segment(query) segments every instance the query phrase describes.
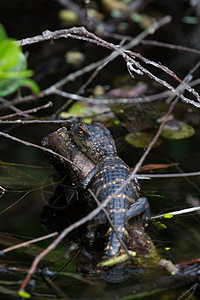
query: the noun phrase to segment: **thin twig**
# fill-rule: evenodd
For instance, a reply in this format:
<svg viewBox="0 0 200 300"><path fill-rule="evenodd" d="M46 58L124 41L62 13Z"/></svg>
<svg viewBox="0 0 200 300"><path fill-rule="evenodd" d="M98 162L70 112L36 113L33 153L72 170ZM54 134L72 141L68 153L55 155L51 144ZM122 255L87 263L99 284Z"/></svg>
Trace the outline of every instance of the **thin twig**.
<svg viewBox="0 0 200 300"><path fill-rule="evenodd" d="M132 104L130 105L137 104L148 103L166 98L174 94L170 91L166 91L159 93L147 96L138 97L132 98L117 98L111 99L113 98L105 99L106 98L99 100L99 99L83 97L84 96L78 96L77 94L73 94L64 92L57 89L55 89L56 94L60 94L61 96L66 98L70 98L74 100L82 101L94 104L94 103L99 104L108 104L117 103ZM71 125L73 122L70 120L38 120L40 119L34 120L23 120L17 119L19 120L5 121L1 121L0 119L0 125L3 124L9 124L7 125L16 124L60 124ZM200 83L200 79L199 78L189 83L191 87L199 84ZM22 100L23 101L24 97Z"/></svg>
<svg viewBox="0 0 200 300"><path fill-rule="evenodd" d="M13 250L23 247L25 247L31 244L47 239L58 235L59 233L57 232L55 232L50 234L34 239L24 242L21 243L4 249L0 251L0 255L2 255Z"/></svg>
<svg viewBox="0 0 200 300"><path fill-rule="evenodd" d="M1 118L0 116L0 121L4 119L6 119L14 117L23 115L33 113L39 112L37 111L48 108L52 106L53 104L50 100L47 104L34 108L24 111L20 111L12 114L2 116Z"/></svg>
<svg viewBox="0 0 200 300"><path fill-rule="evenodd" d="M81 76L86 73L90 72L95 69L104 64L105 60L113 61L113 60L119 56L119 55L120 54L115 51L105 58L102 59L85 67L84 68L73 73L68 75L53 85L42 91L40 93L38 96L40 98L53 93L54 89L58 89L70 81L74 81L77 77ZM130 49L134 47L140 43L142 39L143 39L150 34L154 34L156 30L158 30L160 27L165 25L171 21L171 16L167 16L152 24L153 25L142 32L136 37L132 39L129 43L127 43L124 47L125 50ZM43 36L39 36L39 41L38 41L37 37L30 38L23 40L17 42L21 45L21 46L29 44L29 41L33 42L40 42L44 41L44 37ZM18 98L12 101L12 104L16 104L30 101L36 99L36 96L32 95L31 96L27 96L19 99ZM45 34L45 40L48 39L52 40L50 39L52 38L48 38Z"/></svg>
<svg viewBox="0 0 200 300"><path fill-rule="evenodd" d="M11 125L12 124L24 125L24 124L28 125L29 124L62 124L66 126L67 124L68 126L73 124L74 123L70 120L37 120L39 119L35 120L25 120L17 119L19 120L15 120L9 121L11 120L1 121L0 119L0 125L5 124Z"/></svg>
<svg viewBox="0 0 200 300"><path fill-rule="evenodd" d="M178 45L177 45L166 43L150 40L143 40L142 39L141 44L146 45L151 45L155 46L162 47L175 50L180 50L186 52L194 53L196 54L200 54L200 51L196 49L191 48Z"/></svg>
<svg viewBox="0 0 200 300"><path fill-rule="evenodd" d="M176 80L183 85L185 90L187 90L191 93L196 97L198 101L200 101L200 97L198 93L187 84L187 82L182 81L175 73L166 67L160 64L143 57L141 54L129 51L128 51L117 45L115 45L104 40L103 40L92 33L87 31L85 28L81 28L77 29L74 28L73 32L70 36L72 38L90 42L102 47L105 47L111 50L118 52L120 56L121 56L125 59L128 68L134 65L138 69L132 69L137 73L142 75L145 74L160 84L166 87L186 102L194 105L195 102L179 93L178 90L171 86L170 84L154 75L150 71L143 67L135 60L135 56L141 60L146 64L150 64L160 69ZM200 103L196 104L197 107L200 107ZM66 38L69 38L70 35L66 35Z"/></svg>
<svg viewBox="0 0 200 300"><path fill-rule="evenodd" d="M144 57L139 53L132 52L128 51L129 54L130 52L133 57L137 57L142 60L145 64L149 64L155 66L155 67L160 69L172 77L177 81L182 84L180 87L182 89L188 90L190 92L198 99L200 98L199 94L192 88L191 87L188 83L183 80L183 81L179 78L178 77L174 72L165 66L160 63L157 63L148 59ZM199 67L198 63L197 65L197 69Z"/></svg>
<svg viewBox="0 0 200 300"><path fill-rule="evenodd" d="M178 264L180 266L184 266L193 264L200 263L200 258L196 258L198 259L193 259L189 261L185 261Z"/></svg>
<svg viewBox="0 0 200 300"><path fill-rule="evenodd" d="M159 68L170 76L171 76L180 83L184 84L184 89L189 91L196 97L199 102L200 98L199 94L186 83L181 80L175 73L159 63L157 63L148 59L144 58L141 54L129 51L126 50L126 49L108 42L98 37L94 34L88 31L83 27L73 27L73 28L51 32L49 31L44 32L42 36L43 40L55 38L54 39L62 38L60 37L67 38L72 38L94 43L99 46L105 47L113 51L116 51L119 55L123 57L127 63L127 65L131 75L131 71L141 74L145 74L160 84L164 86L181 98L184 102L189 103L196 106L196 107L200 107L200 104L182 95L180 92L165 81L159 78L143 67L140 63L135 60L135 56L136 57L143 61L145 64L149 64L153 65L157 68ZM36 37L32 38L33 43L37 41L35 40L41 41L41 36ZM53 92L54 87L52 86L49 92ZM23 45L24 41L20 41L19 44ZM28 43L32 43L30 39L28 39ZM134 65L137 69L133 68Z"/></svg>
<svg viewBox="0 0 200 300"><path fill-rule="evenodd" d="M49 40L58 39L58 38L63 36L64 35L79 34L80 32L80 30L85 30L85 28L83 27L72 27L74 28L59 30L52 32L48 30L47 30L42 33L42 35L38 35L30 38L26 38L15 42L17 43L15 44L22 46L29 45L35 43L41 42ZM150 34L154 34L156 30L170 22L172 18L170 17L172 16L166 16L157 22L156 22L149 28L144 31L139 38L141 40L146 36ZM136 42L137 43L135 40L134 43ZM133 44L132 48L134 46Z"/></svg>
<svg viewBox="0 0 200 300"><path fill-rule="evenodd" d="M187 82L182 81L175 73L166 67L160 64L145 58L141 54L125 50L121 47L108 42L98 37L94 34L81 27L82 28L77 28L73 30L73 34L67 34L61 37L72 38L85 41L96 44L96 45L110 49L119 53L119 55L123 57L127 64L128 70L133 71L141 75L145 74L149 77L170 90L175 94L181 98L184 102L192 104L196 106L196 107L200 107L200 104L195 102L179 93L178 90L165 81L157 77L135 60L135 56L147 64L150 64L160 69L176 80L184 85L184 89L189 91L191 93L196 97L198 101L200 101L200 97L198 93L187 84ZM136 69L132 67L134 65Z"/></svg>
<svg viewBox="0 0 200 300"><path fill-rule="evenodd" d="M113 58L112 54L107 57L102 63L102 64L98 66L87 80L85 83L83 83L76 93L76 95L79 95L83 93L87 87L94 79L97 75L107 64L113 60ZM71 99L67 99L69 100L63 104L54 114L56 116L61 112L65 110L67 107L67 106L71 105L72 100ZM87 99L89 99L88 97Z"/></svg>
<svg viewBox="0 0 200 300"><path fill-rule="evenodd" d="M94 34L86 30L85 28L81 27L77 28L75 27L63 32L63 30L54 32L48 32L48 35L57 38L63 37L64 38L72 38L93 43L99 46L107 48L118 53L118 55L122 56L127 63L127 67L131 76L134 77L131 72L135 72L141 75L145 74L149 77L168 89L181 98L184 102L189 103L197 107L200 107L200 103L198 103L184 96L176 89L167 82L159 78L141 65L135 58L136 57L141 60L146 64L152 65L166 73L180 83L182 83L183 88L191 93L195 96L198 101L200 101L200 97L198 93L185 82L180 79L173 71L164 66L160 64L150 60L144 57L138 53L132 52L121 47L108 42L98 37ZM53 88L49 91L53 92Z"/></svg>
<svg viewBox="0 0 200 300"><path fill-rule="evenodd" d="M194 207L180 210L176 211L169 212L162 214L151 217L151 221L152 220L165 217L166 215L170 215L174 216L175 215L179 215L189 213L196 211L199 211L200 210L200 206L196 206L198 207Z"/></svg>
<svg viewBox="0 0 200 300"><path fill-rule="evenodd" d="M174 94L181 98L182 101L192 105L196 107L200 108L200 103L198 103L182 95L176 87L176 89L164 80L161 79L157 77L145 68L139 63L135 61L133 61L129 63L131 64L127 64L128 70L130 70L130 76L131 74L134 79L134 75L132 75L131 71L136 72L136 69L131 68L133 63L137 68L139 70L161 85L165 87L171 91ZM186 82L182 82L184 84L183 88L188 90L189 92L191 88L190 86L184 83ZM199 102L200 97L198 93L196 94L198 95L197 99ZM167 73L170 75L171 75L172 77L173 73L171 70L171 74ZM179 80L179 82L181 82L180 79ZM179 77L175 76L176 77L178 78ZM128 62L128 59L127 60Z"/></svg>
<svg viewBox="0 0 200 300"><path fill-rule="evenodd" d="M83 170L77 165L71 161L69 160L65 157L57 153L50 149L34 144L20 139L3 132L0 132L0 136L4 136L4 137L15 141L30 147L33 147L39 149L43 151L48 152L56 156L57 156L67 162L74 165L77 168L81 171Z"/></svg>
<svg viewBox="0 0 200 300"><path fill-rule="evenodd" d="M181 173L177 173L165 174L142 174L141 172L139 176L143 177L156 178L171 178L184 177L199 176L200 176L200 171L196 171L198 172Z"/></svg>
<svg viewBox="0 0 200 300"><path fill-rule="evenodd" d="M156 100L160 99L160 94L161 94L166 97L170 95L168 94L171 92L166 92L150 96L146 97L127 98L123 98L113 99L112 98L108 99L98 99L80 96L80 95L70 93L56 89L53 92L53 93L61 96L68 99L70 98L71 99L79 101L82 101L86 103L97 104L114 104L121 103L125 104L130 103L136 104L140 103L144 103L152 101L155 99Z"/></svg>
<svg viewBox="0 0 200 300"><path fill-rule="evenodd" d="M16 112L20 112L21 110L14 106L11 102L12 101L9 101L3 98L0 98L0 102L4 105L0 105L0 108L5 109L5 108L9 108L9 109L14 111ZM28 118L28 115L27 116Z"/></svg>
<svg viewBox="0 0 200 300"><path fill-rule="evenodd" d="M1 215L13 207L26 197L26 196L30 194L30 191L27 192L23 195L17 200L12 204L6 207L4 210L0 211L0 215Z"/></svg>

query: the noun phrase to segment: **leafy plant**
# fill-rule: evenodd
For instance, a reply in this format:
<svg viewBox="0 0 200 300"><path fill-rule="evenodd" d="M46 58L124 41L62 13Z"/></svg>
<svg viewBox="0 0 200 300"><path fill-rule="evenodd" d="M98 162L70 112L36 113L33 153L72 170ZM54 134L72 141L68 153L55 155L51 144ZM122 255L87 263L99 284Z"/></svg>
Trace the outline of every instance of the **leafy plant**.
<svg viewBox="0 0 200 300"><path fill-rule="evenodd" d="M37 84L32 80L28 78L34 75L32 70L28 70L27 61L25 56L22 51L21 47L16 44L14 39L8 38L4 28L0 23L0 97L6 96L14 92L21 86L27 86L32 89L35 94L39 93L39 88Z"/></svg>

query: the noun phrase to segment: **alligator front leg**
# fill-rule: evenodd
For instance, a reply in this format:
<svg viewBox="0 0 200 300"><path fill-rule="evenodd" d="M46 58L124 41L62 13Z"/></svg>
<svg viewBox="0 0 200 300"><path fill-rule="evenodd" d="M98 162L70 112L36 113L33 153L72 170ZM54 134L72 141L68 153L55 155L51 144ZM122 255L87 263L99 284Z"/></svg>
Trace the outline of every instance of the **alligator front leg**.
<svg viewBox="0 0 200 300"><path fill-rule="evenodd" d="M86 189L92 180L93 178L96 174L98 169L96 165L87 175L83 180L84 181L80 182L79 181L78 188L82 189Z"/></svg>
<svg viewBox="0 0 200 300"><path fill-rule="evenodd" d="M131 218L136 217L142 214L144 214L143 218L144 226L147 227L150 219L150 209L148 199L144 197L140 197L136 202L132 204L126 214L126 218L127 220Z"/></svg>

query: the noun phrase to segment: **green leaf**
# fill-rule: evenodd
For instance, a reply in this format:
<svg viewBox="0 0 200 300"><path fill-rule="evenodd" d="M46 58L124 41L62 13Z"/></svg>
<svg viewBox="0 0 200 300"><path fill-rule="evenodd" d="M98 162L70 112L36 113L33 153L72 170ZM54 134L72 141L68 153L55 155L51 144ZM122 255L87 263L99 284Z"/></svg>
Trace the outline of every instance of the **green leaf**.
<svg viewBox="0 0 200 300"><path fill-rule="evenodd" d="M2 24L0 22L0 42L8 37L7 36L7 35L5 30Z"/></svg>
<svg viewBox="0 0 200 300"><path fill-rule="evenodd" d="M14 71L8 71L1 74L0 75L0 79L9 79L7 78L14 79L20 79L20 78L33 76L34 72L33 74L33 71L29 70L25 70L23 71L18 72Z"/></svg>
<svg viewBox="0 0 200 300"><path fill-rule="evenodd" d="M11 79L1 79L0 82L0 97L4 97L16 91L19 87L24 86L30 88L34 94L38 94L40 91L39 87L33 80L24 78L20 78L22 79L15 79L17 80Z"/></svg>
<svg viewBox="0 0 200 300"><path fill-rule="evenodd" d="M0 43L0 71L8 70L17 64L20 58L20 54L21 48L17 45L15 44L13 39L6 39Z"/></svg>
<svg viewBox="0 0 200 300"><path fill-rule="evenodd" d="M21 47L16 44L14 39L7 38L6 33L2 25L0 23L0 97L3 97L17 91L20 86L25 86L30 88L34 94L38 94L40 90L37 84L32 80L27 78L33 76L33 71L28 70L27 61L25 56L22 51Z"/></svg>
<svg viewBox="0 0 200 300"><path fill-rule="evenodd" d="M16 65L12 68L12 71L22 71L27 70L27 61L25 56L21 51L19 54L19 60Z"/></svg>
<svg viewBox="0 0 200 300"><path fill-rule="evenodd" d="M0 97L4 97L15 92L18 88L18 86L17 82L11 79L1 79L0 82Z"/></svg>
<svg viewBox="0 0 200 300"><path fill-rule="evenodd" d="M29 79L22 79L18 81L19 86L25 86L30 88L34 94L38 94L40 92L40 88L39 87L33 80Z"/></svg>

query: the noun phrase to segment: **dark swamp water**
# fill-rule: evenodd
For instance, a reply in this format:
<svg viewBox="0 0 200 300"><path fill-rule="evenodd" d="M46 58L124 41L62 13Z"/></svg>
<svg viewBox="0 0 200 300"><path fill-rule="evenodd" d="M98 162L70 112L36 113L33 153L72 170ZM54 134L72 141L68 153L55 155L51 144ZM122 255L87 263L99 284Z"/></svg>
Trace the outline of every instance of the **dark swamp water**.
<svg viewBox="0 0 200 300"><path fill-rule="evenodd" d="M147 265L147 269L140 274L133 274L123 283L109 283L92 273L91 261L79 253L79 248L65 256L69 251L69 247L65 245L60 245L40 263L40 269L31 280L28 290L34 299L50 299L56 296L65 299L108 299L112 297L118 299L163 299L166 295L171 299L176 299L196 283L199 265L185 266L182 276L171 276L169 272L155 264ZM57 181L56 171L50 166L42 153L7 141L7 150L14 147L16 151L12 156L12 161L28 165L30 164L35 167L23 167L12 165L1 165L1 175L3 186L9 186L8 192L1 196L1 238L2 248L46 234L44 223L46 229L46 215L43 210L47 200L53 196L51 182L53 173ZM175 216L171 219L158 219L150 222L147 232L151 238L161 258L169 260L175 264L189 261L199 257L200 243L200 218L197 212ZM185 178L141 179L141 195L146 196L149 200L152 216L198 205L199 191L199 177L183 177ZM188 172L198 171L198 163L200 138L197 133L192 138L177 140L163 140L161 145L153 149L146 162L163 163L176 162L181 171ZM38 242L33 246L10 252L1 257L1 263L2 267L1 278L3 286L10 290L17 290L21 281L35 256L51 242ZM144 151L126 144L120 147L119 154L130 166L134 166ZM61 229L54 226L56 213L58 215L59 227L70 225L67 217L67 209L74 214L73 208L65 208L66 214L55 210L53 220L50 212L50 231ZM65 188L65 184L58 197L65 195L64 200L70 190ZM70 241L77 242L78 233L74 233L66 243ZM166 169L170 173L178 173L177 166ZM195 286L195 291L192 299L199 299L198 287ZM16 299L13 295L6 296L7 291L2 290L5 299ZM37 129L29 127L29 134ZM52 127L46 131L51 132L57 129ZM191 199L197 199L196 204L191 203ZM80 209L78 204L75 209L77 214ZM46 283L52 278L53 285ZM43 227L41 223L41 217L43 211ZM9 161L5 152L5 161ZM23 161L19 160L23 152ZM120 143L123 138L120 135ZM165 173L162 169L159 173ZM118 138L119 130L117 129Z"/></svg>
<svg viewBox="0 0 200 300"><path fill-rule="evenodd" d="M124 282L110 283L94 272L94 262L80 251L80 243L87 247L85 240L81 241L81 237L85 237L85 229L74 230L65 241L59 245L41 261L26 289L34 299L178 299L200 299L199 277L200 273L200 215L197 211L168 218L152 219L146 231L156 249L155 256L181 265L179 275L173 275L163 267L159 266L157 261L149 262L147 259L141 272L135 271L131 262L128 263L128 277ZM79 207L79 201L73 206L66 205L65 200L74 190L69 188L68 177L64 182L49 162L42 151L1 137L0 150L1 154L0 175L0 187L7 189L1 193L0 204L0 222L1 228L0 239L1 249L56 231L69 226L75 214L75 220L86 214L83 207ZM70 40L66 42L59 40L48 46L47 42L26 47L22 50L29 52L29 67L35 71L35 79L42 90L80 68L109 54L108 50L77 41ZM143 165L164 165L160 168L143 170L139 173L151 174L182 173L199 172L200 164L200 136L199 132L200 118L199 109L179 101L171 115L173 119L191 125L195 132L191 137L179 139L169 139L161 137L160 144L151 150ZM114 116L107 113L97 119L104 123L110 130L115 140L119 155L130 167L134 167L148 146L136 147L127 142L127 135L133 132L135 141L138 132L155 133L163 116L167 112L169 105L162 100L148 104L111 106ZM56 1L7 1L2 4L1 20L9 35L18 39L36 35L47 29L52 30L61 29L63 25L57 16L64 5ZM141 195L148 198L152 217L158 215L193 207L199 206L200 184L200 176L140 179ZM190 37L198 31L198 25L192 25L182 22L182 16L199 16L189 1L177 1L177 7L172 9L172 0L167 6L164 1L153 1L149 4L143 0L144 7L138 10L145 15L164 16L170 13L174 19L171 25L157 33L152 39L198 48ZM17 292L34 258L54 240L53 238L6 253L0 257L0 299L20 299ZM91 84L82 96L99 96L93 91L98 84L104 87L104 93L99 99L108 98L107 91L116 88L129 90L139 82L144 82L147 95L165 91L145 77L136 77L135 82L130 77L123 62L118 59L110 64ZM162 62L183 78L198 60L198 56L189 53L171 52L165 49L140 46L133 50L151 59ZM40 146L44 136L67 124L63 122L61 125L37 124L31 125L1 124L2 131ZM50 100L54 102L52 108L36 115L31 119L59 119L59 115L54 113L66 102L58 95L51 95L36 102L38 106ZM135 36L143 29L135 23L128 27L125 33L119 29L120 20L111 21L111 15L105 10L103 1L99 4L93 1L94 8L106 14L105 23L114 26L114 32ZM66 64L65 53L70 50L83 52L86 58L81 66ZM52 184L60 181L62 186L55 197L64 209L51 210L47 219L47 203L53 196L57 186ZM85 74L62 89L76 94L81 85L89 78ZM99 249L103 249L103 242L99 242L91 249L94 257L99 256ZM22 111L35 106L31 103L17 105ZM1 116L12 112L1 108ZM77 120L81 122L85 119L78 113ZM102 107L97 107L96 113L102 113ZM199 79L198 69L193 79ZM166 168L164 164L177 164ZM13 100L16 96L10 95L8 99ZM86 117L90 108L86 106ZM199 92L199 85L194 87ZM75 1L78 5L82 1ZM161 74L156 70L157 76ZM77 26L82 25L82 21ZM71 104L67 108L68 112Z"/></svg>

